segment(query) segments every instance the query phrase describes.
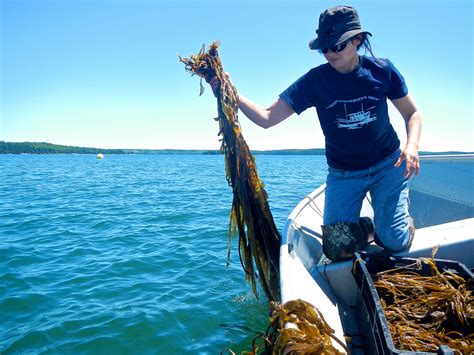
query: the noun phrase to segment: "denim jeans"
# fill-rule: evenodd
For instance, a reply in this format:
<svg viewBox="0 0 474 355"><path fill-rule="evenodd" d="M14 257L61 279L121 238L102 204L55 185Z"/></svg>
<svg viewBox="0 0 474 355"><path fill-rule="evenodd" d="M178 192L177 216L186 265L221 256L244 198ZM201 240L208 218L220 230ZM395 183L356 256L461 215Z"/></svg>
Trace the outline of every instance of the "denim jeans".
<svg viewBox="0 0 474 355"><path fill-rule="evenodd" d="M325 194L324 225L329 225L339 222L349 222L358 223L363 200L367 192L370 192L372 206L374 210L374 221L377 244L390 251L399 251L405 249L409 243L409 213L408 178L404 177L405 162L398 168L393 166L401 153L399 149L375 165L364 170L350 171L336 169L329 167Z"/></svg>

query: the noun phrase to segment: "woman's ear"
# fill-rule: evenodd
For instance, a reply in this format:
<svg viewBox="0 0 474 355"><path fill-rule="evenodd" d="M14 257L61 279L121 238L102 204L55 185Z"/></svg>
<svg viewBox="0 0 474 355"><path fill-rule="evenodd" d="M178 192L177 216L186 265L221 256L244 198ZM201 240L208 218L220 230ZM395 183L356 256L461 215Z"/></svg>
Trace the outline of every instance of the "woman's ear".
<svg viewBox="0 0 474 355"><path fill-rule="evenodd" d="M353 39L355 40L354 44L357 46L358 46L362 43L364 39L364 35L363 34L359 34Z"/></svg>
<svg viewBox="0 0 474 355"><path fill-rule="evenodd" d="M365 38L364 34L359 34L354 37L353 36L352 42L354 46L356 46L357 49L359 49L363 42Z"/></svg>

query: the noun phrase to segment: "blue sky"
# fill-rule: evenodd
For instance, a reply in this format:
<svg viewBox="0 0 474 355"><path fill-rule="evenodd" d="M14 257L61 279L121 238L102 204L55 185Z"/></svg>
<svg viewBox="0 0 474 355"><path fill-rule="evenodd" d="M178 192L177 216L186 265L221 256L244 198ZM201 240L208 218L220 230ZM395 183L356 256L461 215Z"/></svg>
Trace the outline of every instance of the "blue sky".
<svg viewBox="0 0 474 355"><path fill-rule="evenodd" d="M324 63L324 57L308 48L307 43L315 34L319 13L328 7L340 4L332 1L286 0L225 1L197 0L1 0L0 141L41 141L60 144L108 148L160 148L215 149L219 148L215 100L209 89L199 98L199 80L186 73L177 55L187 56L215 40L221 40L220 53L225 69L240 92L260 104L270 105L286 87L311 68ZM473 69L473 4L471 0L372 1L347 1L359 10L362 26L373 34L372 45L376 56L390 58L405 77L407 84L423 115L424 125L421 150L474 150ZM324 146L324 141L314 109L299 116L295 115L276 127L264 131L240 115L243 133L251 149L312 148ZM402 117L391 107L391 119L403 143L405 136Z"/></svg>

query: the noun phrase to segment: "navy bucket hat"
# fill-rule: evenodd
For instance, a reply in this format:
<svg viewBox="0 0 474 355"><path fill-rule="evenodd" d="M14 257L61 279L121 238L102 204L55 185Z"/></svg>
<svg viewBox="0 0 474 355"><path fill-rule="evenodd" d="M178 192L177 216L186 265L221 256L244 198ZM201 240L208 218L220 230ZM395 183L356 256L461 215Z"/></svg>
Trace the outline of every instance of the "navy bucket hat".
<svg viewBox="0 0 474 355"><path fill-rule="evenodd" d="M316 31L317 37L309 42L309 46L311 50L322 49L332 47L342 43L352 37L360 33L365 33L372 36L371 32L366 31L361 28L360 20L356 9L350 6L335 6L337 7L330 8L321 13L319 19L319 25Z"/></svg>

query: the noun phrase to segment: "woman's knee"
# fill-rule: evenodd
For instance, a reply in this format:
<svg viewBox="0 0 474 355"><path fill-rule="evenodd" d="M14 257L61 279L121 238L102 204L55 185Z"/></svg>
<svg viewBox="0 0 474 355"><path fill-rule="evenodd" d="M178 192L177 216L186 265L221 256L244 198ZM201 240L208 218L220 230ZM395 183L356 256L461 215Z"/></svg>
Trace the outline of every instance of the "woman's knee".
<svg viewBox="0 0 474 355"><path fill-rule="evenodd" d="M410 247L414 237L415 230L412 218L408 216L405 223L398 226L388 228L378 229L376 226L376 231L375 240L376 244L391 252L398 252L406 249Z"/></svg>

